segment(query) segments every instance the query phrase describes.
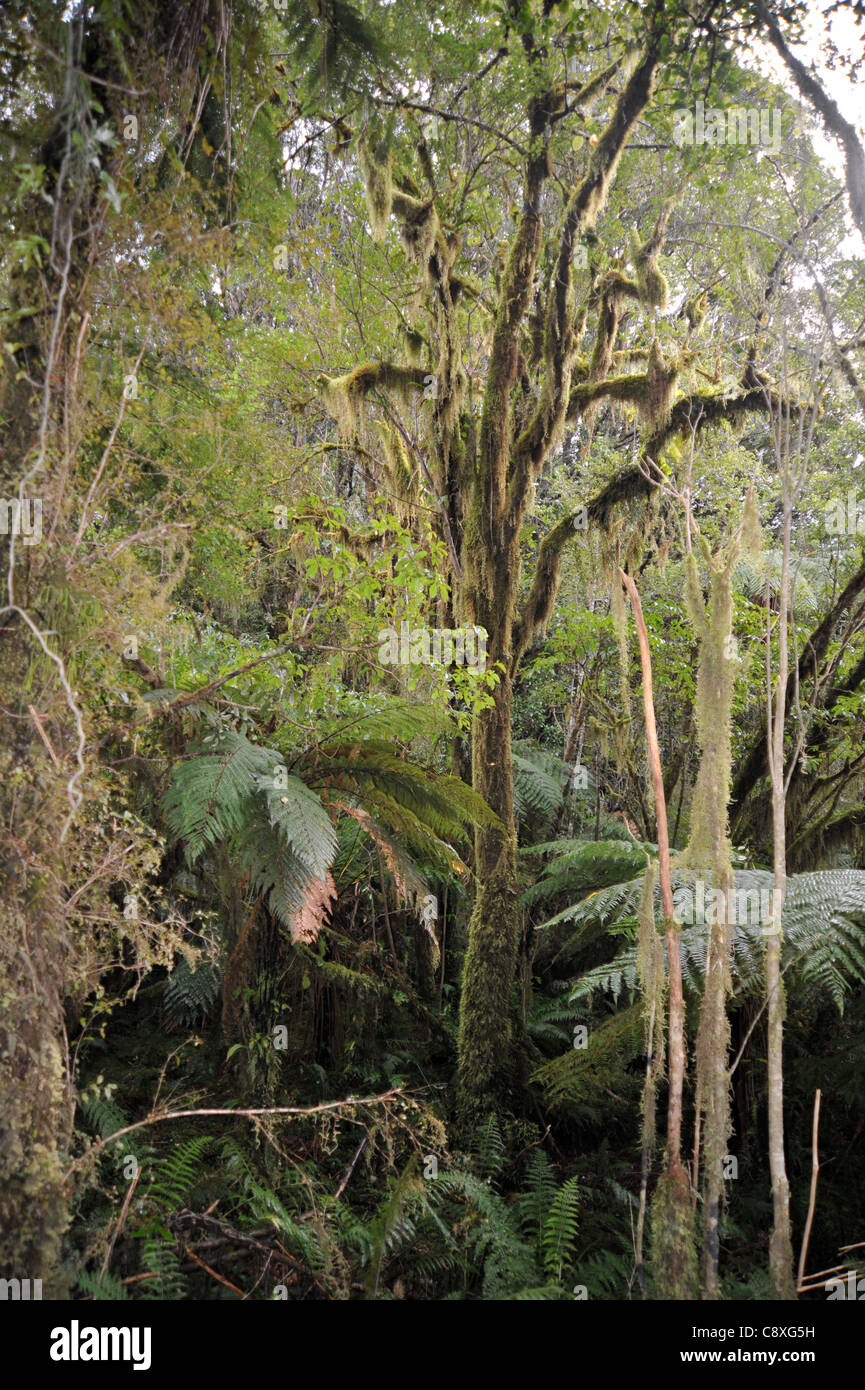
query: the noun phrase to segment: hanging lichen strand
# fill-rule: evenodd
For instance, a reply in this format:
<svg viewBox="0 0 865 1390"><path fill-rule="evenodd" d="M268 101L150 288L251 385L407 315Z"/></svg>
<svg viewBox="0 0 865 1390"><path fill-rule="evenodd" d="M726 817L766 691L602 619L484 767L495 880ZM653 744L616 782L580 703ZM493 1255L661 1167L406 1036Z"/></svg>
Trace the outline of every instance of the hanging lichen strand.
<svg viewBox="0 0 865 1390"><path fill-rule="evenodd" d="M652 860L646 868L639 912L637 971L641 994L645 1033L646 1068L642 1099L641 1174L640 1199L635 1241L636 1276L642 1292L646 1293L643 1253L645 1219L648 1182L656 1136L656 1108L657 1086L664 1070L666 979L665 961L661 939L656 927L654 906L655 884L655 864Z"/></svg>
<svg viewBox="0 0 865 1390"><path fill-rule="evenodd" d="M620 694L624 718L627 726L631 719L631 698L629 674L629 654L626 607L624 593L616 568L611 577L610 599L611 603L611 615L616 636L620 679ZM625 749L617 745L617 760L622 766ZM627 727L623 731L623 737L627 738Z"/></svg>
<svg viewBox="0 0 865 1390"><path fill-rule="evenodd" d="M357 147L359 161L363 177L371 234L377 242L384 238L391 213L393 192L390 153L387 142L383 139L371 146L368 136L364 134L358 138Z"/></svg>
<svg viewBox="0 0 865 1390"><path fill-rule="evenodd" d="M689 1180L681 1159L682 1106L686 1063L684 999L679 939L680 929L675 916L666 803L654 705L651 657L648 635L638 591L631 575L618 570L630 600L637 629L640 657L647 758L652 786L657 830L658 872L667 957L669 1013L669 1074L665 1163L652 1202L652 1260L656 1296L670 1300L689 1300L696 1296L697 1281ZM643 930L648 922L648 910L644 899Z"/></svg>
<svg viewBox="0 0 865 1390"><path fill-rule="evenodd" d="M729 898L733 880L727 813L731 781L731 716L735 663L731 638L732 616L731 575L740 551L739 537L732 541L725 556L714 558L702 537L698 537L709 572L708 607L704 600L694 553L686 558L685 583L686 608L700 647L695 709L696 726L701 759L692 802L690 837L682 862L712 877L717 907L709 916L705 978L697 1041L696 1082L702 1108L702 1149L704 1233L702 1272L702 1296L712 1299L720 1296L718 1269L720 1204L723 1196L724 1162L731 1128L728 1061L730 1033L726 1004L731 984L729 960L731 945Z"/></svg>

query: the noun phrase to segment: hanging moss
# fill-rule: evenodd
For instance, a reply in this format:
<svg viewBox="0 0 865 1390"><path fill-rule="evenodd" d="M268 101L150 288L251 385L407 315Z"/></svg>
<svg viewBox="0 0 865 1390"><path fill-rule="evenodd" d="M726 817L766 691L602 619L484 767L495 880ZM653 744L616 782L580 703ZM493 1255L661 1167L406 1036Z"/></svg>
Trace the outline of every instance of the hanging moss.
<svg viewBox="0 0 865 1390"><path fill-rule="evenodd" d="M638 918L639 925L637 959L637 975L640 987L645 1028L646 1054L651 1064L647 1069L647 1081L643 1099L644 1126L643 1131L644 1143L650 1148L654 1141L655 1123L654 1100L657 1083L664 1070L663 1053L666 974L662 942L655 923L654 904L656 866L654 861L646 867Z"/></svg>
<svg viewBox="0 0 865 1390"><path fill-rule="evenodd" d="M333 378L322 375L321 379L325 404L330 414L336 419L341 436L345 439L351 438L358 430L357 400L350 388L349 377Z"/></svg>
<svg viewBox="0 0 865 1390"><path fill-rule="evenodd" d="M682 364L678 358L666 363L656 338L650 348L646 373L616 375L597 381L582 382L571 389L567 416L572 420L584 415L593 404L604 399L631 405L651 429L661 429L668 423Z"/></svg>
<svg viewBox="0 0 865 1390"><path fill-rule="evenodd" d="M391 500L401 521L406 525L414 514L421 495L421 471L413 464L402 436L386 422L378 422L377 426L384 457L384 476Z"/></svg>
<svg viewBox="0 0 865 1390"><path fill-rule="evenodd" d="M646 307L655 310L663 310L668 305L669 291L667 279L659 268L657 262L663 244L670 215L676 200L672 199L666 202L659 216L651 237L644 243L640 244L638 235L632 230L632 252L635 270L635 281L641 301Z"/></svg>
<svg viewBox="0 0 865 1390"><path fill-rule="evenodd" d="M351 437L359 428L361 421L358 406L370 391L379 388L394 396L403 404L408 405L415 394L424 387L426 378L421 367L402 367L386 361L379 361L362 364L343 376L336 378L321 373L318 378L326 407L336 420L344 437Z"/></svg>
<svg viewBox="0 0 865 1390"><path fill-rule="evenodd" d="M732 627L731 575L741 549L738 535L722 556L713 558L705 541L700 538L710 577L708 608L704 601L694 554L687 557L685 579L685 603L700 647L695 716L701 760L693 796L689 844L681 861L709 874L722 905L708 926L706 966L697 1042L696 1075L702 1110L703 1242L703 1294L709 1298L720 1297L718 1273L720 1205L723 1199L723 1164L731 1134L729 1062L730 1032L726 1001L731 988L730 963L731 941L730 915L726 908L733 881L727 810L731 784L731 717L735 667L729 644Z"/></svg>
<svg viewBox="0 0 865 1390"><path fill-rule="evenodd" d="M409 361L414 365L419 365L422 359L424 348L428 345L423 334L410 327L403 327L403 336Z"/></svg>
<svg viewBox="0 0 865 1390"><path fill-rule="evenodd" d="M435 246L439 225L432 198L422 202L417 202L404 196L399 196L394 201L394 209L401 217L400 237L407 252L413 260L426 267Z"/></svg>
<svg viewBox="0 0 865 1390"><path fill-rule="evenodd" d="M643 1239L649 1176L655 1141L657 1084L663 1070L666 976L664 952L656 926L654 911L655 865L654 861L646 867L640 905L637 965L645 1033L646 1070L642 1096L641 1169L640 1199L635 1244L637 1279L645 1293L645 1279L643 1269Z"/></svg>
<svg viewBox="0 0 865 1390"><path fill-rule="evenodd" d="M371 231L374 240L382 240L385 234L393 203L393 192L391 162L387 143L381 140L372 148L365 134L358 138L358 155L363 177Z"/></svg>
<svg viewBox="0 0 865 1390"><path fill-rule="evenodd" d="M683 311L692 333L699 333L705 321L708 301L707 291L703 291L686 301Z"/></svg>
<svg viewBox="0 0 865 1390"><path fill-rule="evenodd" d="M759 565L763 549L763 540L759 512L757 507L753 484L750 485L746 498L743 517L742 532L742 552L745 558L755 567Z"/></svg>
<svg viewBox="0 0 865 1390"><path fill-rule="evenodd" d="M646 392L642 407L642 411L650 428L654 431L664 428L668 424L679 371L678 363L669 365L665 362L658 339L653 337L646 368Z"/></svg>

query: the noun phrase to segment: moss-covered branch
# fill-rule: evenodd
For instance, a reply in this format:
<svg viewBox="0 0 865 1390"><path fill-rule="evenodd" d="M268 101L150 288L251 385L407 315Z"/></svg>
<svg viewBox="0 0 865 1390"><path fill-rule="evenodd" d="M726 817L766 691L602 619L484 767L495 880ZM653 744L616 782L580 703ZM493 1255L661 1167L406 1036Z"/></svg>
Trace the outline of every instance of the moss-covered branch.
<svg viewBox="0 0 865 1390"><path fill-rule="evenodd" d="M331 377L321 373L318 380L327 410L338 420L345 433L352 433L358 424L358 403L362 402L371 391L378 389L391 393L404 400L411 392L423 390L429 379L429 373L422 367L400 365L385 361L376 361L359 365L342 377Z"/></svg>
<svg viewBox="0 0 865 1390"><path fill-rule="evenodd" d="M566 544L575 537L579 514L570 514L555 525L541 543L532 584L516 627L512 650L514 671L538 629L547 621L554 607L560 580L561 556ZM695 393L682 398L672 407L669 420L652 434L644 448L643 457L657 461L669 439L678 434L687 434L723 420L734 420L745 413L768 409L774 397L762 388L755 388L735 395L716 393ZM636 466L620 470L586 506L586 520L591 525L606 527L614 510L620 503L649 497L657 485L647 472ZM583 383L570 393L581 392L583 401L603 398L608 383ZM617 379L635 383L626 388L628 392L646 391L646 374Z"/></svg>
<svg viewBox="0 0 865 1390"><path fill-rule="evenodd" d="M564 428L571 397L571 379L584 319L575 318L572 287L574 251L578 238L591 229L604 204L628 136L650 100L658 60L657 47L654 39L638 62L634 54L627 55L624 65L629 77L616 102L609 123L591 155L587 171L569 197L561 223L555 265L547 295L543 351L545 370L540 399L529 423L519 437L513 453L508 507L518 523L524 512L530 487Z"/></svg>
<svg viewBox="0 0 865 1390"><path fill-rule="evenodd" d="M834 604L805 643L797 666L788 672L787 687L788 707L793 707L796 682L805 682L819 673L834 632L841 617L865 591L865 564L852 576ZM735 807L734 834L739 835L747 819L747 799L757 783L768 772L765 714L749 751L741 763L733 784L732 800Z"/></svg>

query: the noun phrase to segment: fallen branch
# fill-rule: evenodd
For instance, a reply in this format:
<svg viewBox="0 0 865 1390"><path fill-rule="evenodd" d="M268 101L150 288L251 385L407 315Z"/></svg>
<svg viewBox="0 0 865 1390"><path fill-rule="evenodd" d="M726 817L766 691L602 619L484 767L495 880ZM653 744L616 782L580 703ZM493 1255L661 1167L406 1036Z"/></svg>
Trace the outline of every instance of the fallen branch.
<svg viewBox="0 0 865 1390"><path fill-rule="evenodd" d="M142 1120L121 1128L112 1134L98 1141L85 1153L74 1161L64 1175L64 1183L89 1159L115 1140L141 1128L173 1119L217 1117L304 1116L342 1108L348 1106L359 1106L385 1103L402 1094L404 1088L394 1088L380 1095L366 1098L349 1098L308 1107L222 1108L208 1108L171 1111L151 1115Z"/></svg>

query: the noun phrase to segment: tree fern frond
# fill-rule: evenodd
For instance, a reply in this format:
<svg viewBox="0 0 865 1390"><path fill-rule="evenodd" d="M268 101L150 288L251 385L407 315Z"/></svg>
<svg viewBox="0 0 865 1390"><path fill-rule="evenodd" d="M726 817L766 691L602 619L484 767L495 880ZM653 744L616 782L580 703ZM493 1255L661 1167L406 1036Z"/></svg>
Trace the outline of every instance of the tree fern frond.
<svg viewBox="0 0 865 1390"><path fill-rule="evenodd" d="M164 801L165 810L169 825L178 838L186 841L188 858L192 863L206 847L237 832L249 817L249 802L258 787L258 779L270 771L275 755L253 744L241 734L226 729L207 736L191 747L189 756L172 769Z"/></svg>
<svg viewBox="0 0 865 1390"><path fill-rule="evenodd" d="M513 744L512 755L514 770L514 813L517 820L523 821L535 817L546 823L552 818L562 805L566 789L569 772L567 765L553 755L526 741L520 741Z"/></svg>
<svg viewBox="0 0 865 1390"><path fill-rule="evenodd" d="M257 894L265 898L277 919L285 925L290 927L294 916L301 908L312 878L308 867L296 854L279 830L262 819L245 824L236 842L238 856L242 867L249 872L250 888Z"/></svg>
<svg viewBox="0 0 865 1390"><path fill-rule="evenodd" d="M320 878L330 869L337 846L336 834L330 818L318 795L295 776L286 774L275 783L272 773L258 778L272 827L276 829L297 858L306 866L313 877Z"/></svg>
<svg viewBox="0 0 865 1390"><path fill-rule="evenodd" d="M579 893L598 890L631 879L635 873L643 871L649 858L647 851L638 845L623 841L559 841L554 843L557 847L566 846L544 868L538 880L525 891L522 897L522 906L529 907L565 892Z"/></svg>

